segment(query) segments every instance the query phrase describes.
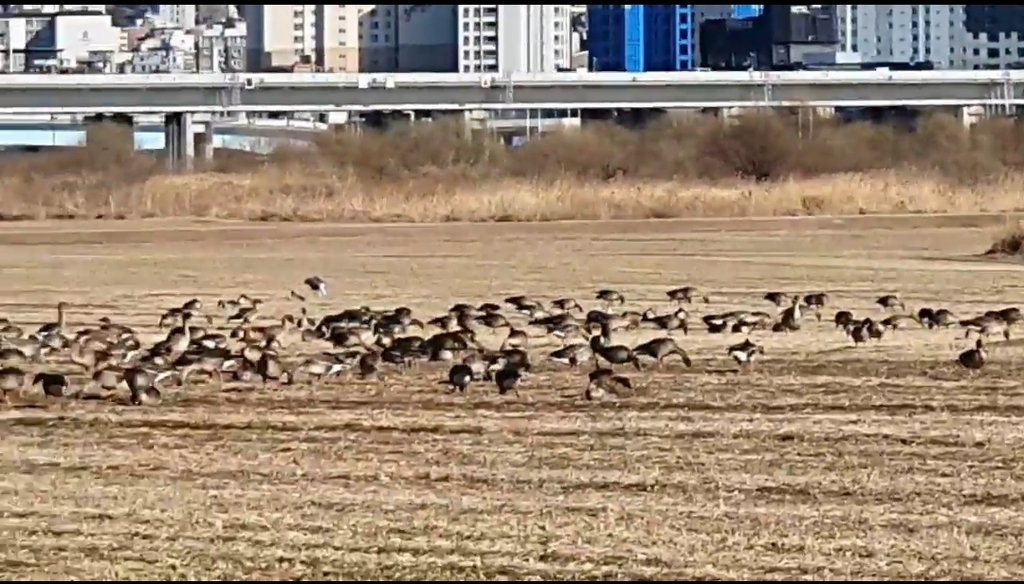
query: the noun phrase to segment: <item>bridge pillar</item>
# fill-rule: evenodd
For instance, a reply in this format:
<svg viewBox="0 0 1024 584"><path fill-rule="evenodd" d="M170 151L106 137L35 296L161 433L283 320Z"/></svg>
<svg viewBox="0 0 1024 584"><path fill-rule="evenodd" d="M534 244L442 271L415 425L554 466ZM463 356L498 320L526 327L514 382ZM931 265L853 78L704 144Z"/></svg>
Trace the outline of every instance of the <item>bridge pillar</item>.
<svg viewBox="0 0 1024 584"><path fill-rule="evenodd" d="M168 171L174 172L183 170L190 171L193 167L195 152L195 145L193 139L193 125L191 113L176 113L165 115L165 150Z"/></svg>
<svg viewBox="0 0 1024 584"><path fill-rule="evenodd" d="M131 115L117 114L106 115L98 114L85 117L83 121L86 134L86 146L132 151L134 150L134 121Z"/></svg>
<svg viewBox="0 0 1024 584"><path fill-rule="evenodd" d="M212 159L214 154L214 122L211 120L205 124L203 130L194 132L193 137L193 148L194 154L204 161L208 161Z"/></svg>

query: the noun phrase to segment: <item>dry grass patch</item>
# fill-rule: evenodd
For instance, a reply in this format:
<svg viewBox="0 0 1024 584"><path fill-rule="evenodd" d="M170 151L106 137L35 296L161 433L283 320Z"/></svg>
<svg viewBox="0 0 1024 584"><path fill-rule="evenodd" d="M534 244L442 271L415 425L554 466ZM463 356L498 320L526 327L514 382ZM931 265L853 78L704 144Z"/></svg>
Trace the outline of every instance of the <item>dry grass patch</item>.
<svg viewBox="0 0 1024 584"><path fill-rule="evenodd" d="M798 123L784 113L754 113L730 125L700 117L667 117L637 131L601 124L540 137L517 149L508 149L483 134L467 138L459 125L445 121L360 135L340 131L319 137L316 150L281 150L267 157L223 152L211 167L186 175L168 175L157 155L125 151L123 129L102 127L92 131L86 148L7 159L0 169L0 201L8 218L157 217L177 216L300 221L547 221L569 219L622 219L900 213L951 213L1018 210L1024 179L1024 131L1012 120L990 120L966 131L955 118L940 116L927 117L912 130L865 124L844 125L830 120Z"/></svg>

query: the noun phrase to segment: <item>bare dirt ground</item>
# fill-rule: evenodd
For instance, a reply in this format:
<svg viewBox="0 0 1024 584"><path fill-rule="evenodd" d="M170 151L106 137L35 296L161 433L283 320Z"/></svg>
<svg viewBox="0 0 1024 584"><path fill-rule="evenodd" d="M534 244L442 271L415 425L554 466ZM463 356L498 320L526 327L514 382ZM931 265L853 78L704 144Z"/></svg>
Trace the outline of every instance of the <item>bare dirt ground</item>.
<svg viewBox="0 0 1024 584"><path fill-rule="evenodd" d="M1023 303L1024 266L978 260L990 241L992 218L883 218L410 226L252 225L183 222L13 224L0 227L0 312L21 324L48 322L58 299L72 302L71 322L82 326L108 314L153 336L159 313L196 295L208 305L245 291L268 299L268 315L297 310L286 294L314 272L329 280L331 297L309 302L313 314L355 305L408 305L427 317L456 301L498 300L513 293L591 298L595 288L616 287L628 296L627 308L669 310L664 290L691 283L711 293L712 305L695 305L695 314L737 308L771 309L760 297L768 290L830 292L833 302L823 321L791 335L756 334L768 354L753 373L737 374L723 347L743 339L697 331L679 339L696 364L631 374L644 395L609 404L579 401L586 377L544 364L516 400L479 385L457 397L436 384L446 369L427 365L410 375L391 370L384 381L347 380L265 389L244 386L167 388L163 405L152 409L85 400L47 403L30 391L0 414L0 543L3 578L460 578L833 578L1020 578L1024 573L1023 353L1015 341L993 346L990 366L972 379L951 364L968 343L958 331L902 330L869 347L854 348L828 321L836 308L878 315L877 294L898 291L911 309L936 304L966 314Z"/></svg>

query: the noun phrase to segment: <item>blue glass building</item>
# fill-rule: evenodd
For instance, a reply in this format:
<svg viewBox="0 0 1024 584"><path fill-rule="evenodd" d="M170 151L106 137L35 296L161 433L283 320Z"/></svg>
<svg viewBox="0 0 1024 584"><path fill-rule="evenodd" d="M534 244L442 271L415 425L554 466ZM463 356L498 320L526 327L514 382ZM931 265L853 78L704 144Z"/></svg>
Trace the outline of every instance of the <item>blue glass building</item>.
<svg viewBox="0 0 1024 584"><path fill-rule="evenodd" d="M694 16L693 5L588 5L588 43L591 71L617 71L632 72L693 70L694 66Z"/></svg>

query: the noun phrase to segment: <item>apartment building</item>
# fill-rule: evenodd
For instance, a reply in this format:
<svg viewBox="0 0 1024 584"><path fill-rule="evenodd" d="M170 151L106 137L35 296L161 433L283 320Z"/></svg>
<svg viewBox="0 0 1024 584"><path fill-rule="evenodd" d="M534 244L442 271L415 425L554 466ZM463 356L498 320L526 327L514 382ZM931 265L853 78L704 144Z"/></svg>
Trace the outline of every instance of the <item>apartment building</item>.
<svg viewBox="0 0 1024 584"><path fill-rule="evenodd" d="M158 21L171 27L187 29L195 27L197 23L197 5L158 5L155 13Z"/></svg>
<svg viewBox="0 0 1024 584"><path fill-rule="evenodd" d="M109 60L121 49L123 42L121 29L114 26L109 15L102 13L39 13L29 11L0 15L0 47L2 54L0 61L0 70L12 72L50 68L67 68L101 60Z"/></svg>
<svg viewBox="0 0 1024 584"><path fill-rule="evenodd" d="M324 71L370 72L377 71L452 71L456 68L454 39L455 33L455 7L442 5L242 5L242 16L247 22L247 61L251 70L290 66L299 63L309 63Z"/></svg>
<svg viewBox="0 0 1024 584"><path fill-rule="evenodd" d="M488 72L496 73L549 72L570 68L572 59L571 24L572 5L457 5L458 51L458 70L465 73Z"/></svg>
<svg viewBox="0 0 1024 584"><path fill-rule="evenodd" d="M907 62L932 61L938 68L957 69L975 69L1004 67L1024 61L1024 30L1015 30L1024 19L1024 7L1011 5L839 5L838 10L841 45L844 50L859 54L863 60Z"/></svg>

